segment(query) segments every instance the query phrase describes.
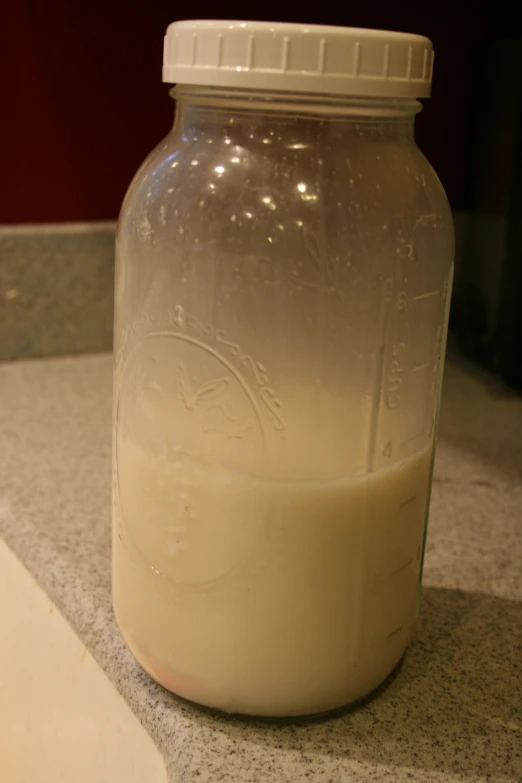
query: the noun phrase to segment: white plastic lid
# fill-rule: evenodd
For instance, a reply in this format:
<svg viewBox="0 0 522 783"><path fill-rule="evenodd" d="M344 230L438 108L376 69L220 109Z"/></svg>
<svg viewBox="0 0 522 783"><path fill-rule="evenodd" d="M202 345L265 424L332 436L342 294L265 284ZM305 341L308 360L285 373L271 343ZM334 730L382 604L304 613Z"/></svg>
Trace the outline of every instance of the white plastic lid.
<svg viewBox="0 0 522 783"><path fill-rule="evenodd" d="M424 98L430 96L434 54L431 42L423 36L386 31L328 26L255 22L199 20L176 22L168 26L164 47L163 82L254 89L343 95Z"/></svg>

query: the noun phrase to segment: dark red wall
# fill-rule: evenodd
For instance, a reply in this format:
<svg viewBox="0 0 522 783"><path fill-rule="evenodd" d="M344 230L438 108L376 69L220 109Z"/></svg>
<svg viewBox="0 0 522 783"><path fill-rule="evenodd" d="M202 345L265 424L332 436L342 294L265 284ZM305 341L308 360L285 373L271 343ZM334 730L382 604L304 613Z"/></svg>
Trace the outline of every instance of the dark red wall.
<svg viewBox="0 0 522 783"><path fill-rule="evenodd" d="M161 83L162 40L167 23L183 17L244 18L244 3L229 1L216 6L205 0L182 6L163 0L140 3L138 12L129 0L96 0L73 3L68 0L14 0L3 12L3 41L0 53L2 80L2 118L0 122L0 223L109 219L115 218L128 183L141 160L170 127L173 109L166 86ZM464 205L467 142L470 129L471 84L473 64L481 43L502 23L498 3L477 5L472 16L456 0L432 5L406 0L400 5L378 0L343 5L343 11L333 11L333 1L315 2L297 13L272 0L267 0L248 15L252 18L386 28L423 33L434 39L436 49L434 94L418 121L418 141L443 180L455 208Z"/></svg>

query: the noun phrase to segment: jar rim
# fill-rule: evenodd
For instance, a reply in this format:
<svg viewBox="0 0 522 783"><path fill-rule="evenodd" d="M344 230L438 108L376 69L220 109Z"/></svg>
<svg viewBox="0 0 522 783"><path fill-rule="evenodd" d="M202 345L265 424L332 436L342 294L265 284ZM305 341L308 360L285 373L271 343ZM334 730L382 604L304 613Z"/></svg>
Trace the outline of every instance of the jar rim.
<svg viewBox="0 0 522 783"><path fill-rule="evenodd" d="M204 106L245 111L260 111L268 113L313 114L332 117L349 115L376 119L413 117L424 109L418 100L411 98L375 97L344 95L331 95L285 91L248 90L218 86L198 85L181 83L171 88L168 93L175 100L181 102L194 102Z"/></svg>

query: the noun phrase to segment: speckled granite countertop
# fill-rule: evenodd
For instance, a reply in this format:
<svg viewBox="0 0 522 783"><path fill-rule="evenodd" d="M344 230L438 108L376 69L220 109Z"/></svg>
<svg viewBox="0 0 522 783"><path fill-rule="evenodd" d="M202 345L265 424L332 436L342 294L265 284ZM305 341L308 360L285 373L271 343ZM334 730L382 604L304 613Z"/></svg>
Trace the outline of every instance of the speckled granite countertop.
<svg viewBox="0 0 522 783"><path fill-rule="evenodd" d="M487 378L451 364L447 369L425 573L422 613L415 640L396 679L370 704L343 717L304 725L269 725L216 717L176 700L145 676L120 638L111 609L110 582L110 492L111 358L104 356L22 362L0 366L0 533L60 608L159 745L173 783L298 783L309 780L313 783L464 781L522 781L522 401Z"/></svg>

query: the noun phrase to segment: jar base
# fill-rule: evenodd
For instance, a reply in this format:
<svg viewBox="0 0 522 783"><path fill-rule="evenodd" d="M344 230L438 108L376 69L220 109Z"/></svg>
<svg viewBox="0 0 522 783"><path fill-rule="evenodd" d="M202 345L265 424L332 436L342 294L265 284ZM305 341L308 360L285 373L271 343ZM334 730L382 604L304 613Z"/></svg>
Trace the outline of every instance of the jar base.
<svg viewBox="0 0 522 783"><path fill-rule="evenodd" d="M316 713L282 716L257 715L239 712L228 712L215 707L210 707L189 699L169 690L150 674L151 678L159 685L185 704L212 716L242 721L246 723L251 723L277 725L297 725L325 721L341 717L354 711L370 703L388 688L398 675L402 668L407 651L405 651L398 662L385 680L365 695L353 701L331 709ZM142 666L147 673L147 669Z"/></svg>
<svg viewBox="0 0 522 783"><path fill-rule="evenodd" d="M401 656L390 672L379 684L357 699L329 709L317 712L303 713L285 716L260 714L223 709L203 703L205 697L202 691L200 702L196 696L197 691L201 689L198 682L188 681L186 677L181 675L177 678L166 677L149 665L126 634L122 632L125 642L141 667L155 682L182 702L206 713L217 716L252 722L278 724L295 724L320 721L341 716L358 708L370 702L385 690L400 672L407 650L403 652ZM193 699L179 692L190 690L194 693Z"/></svg>

